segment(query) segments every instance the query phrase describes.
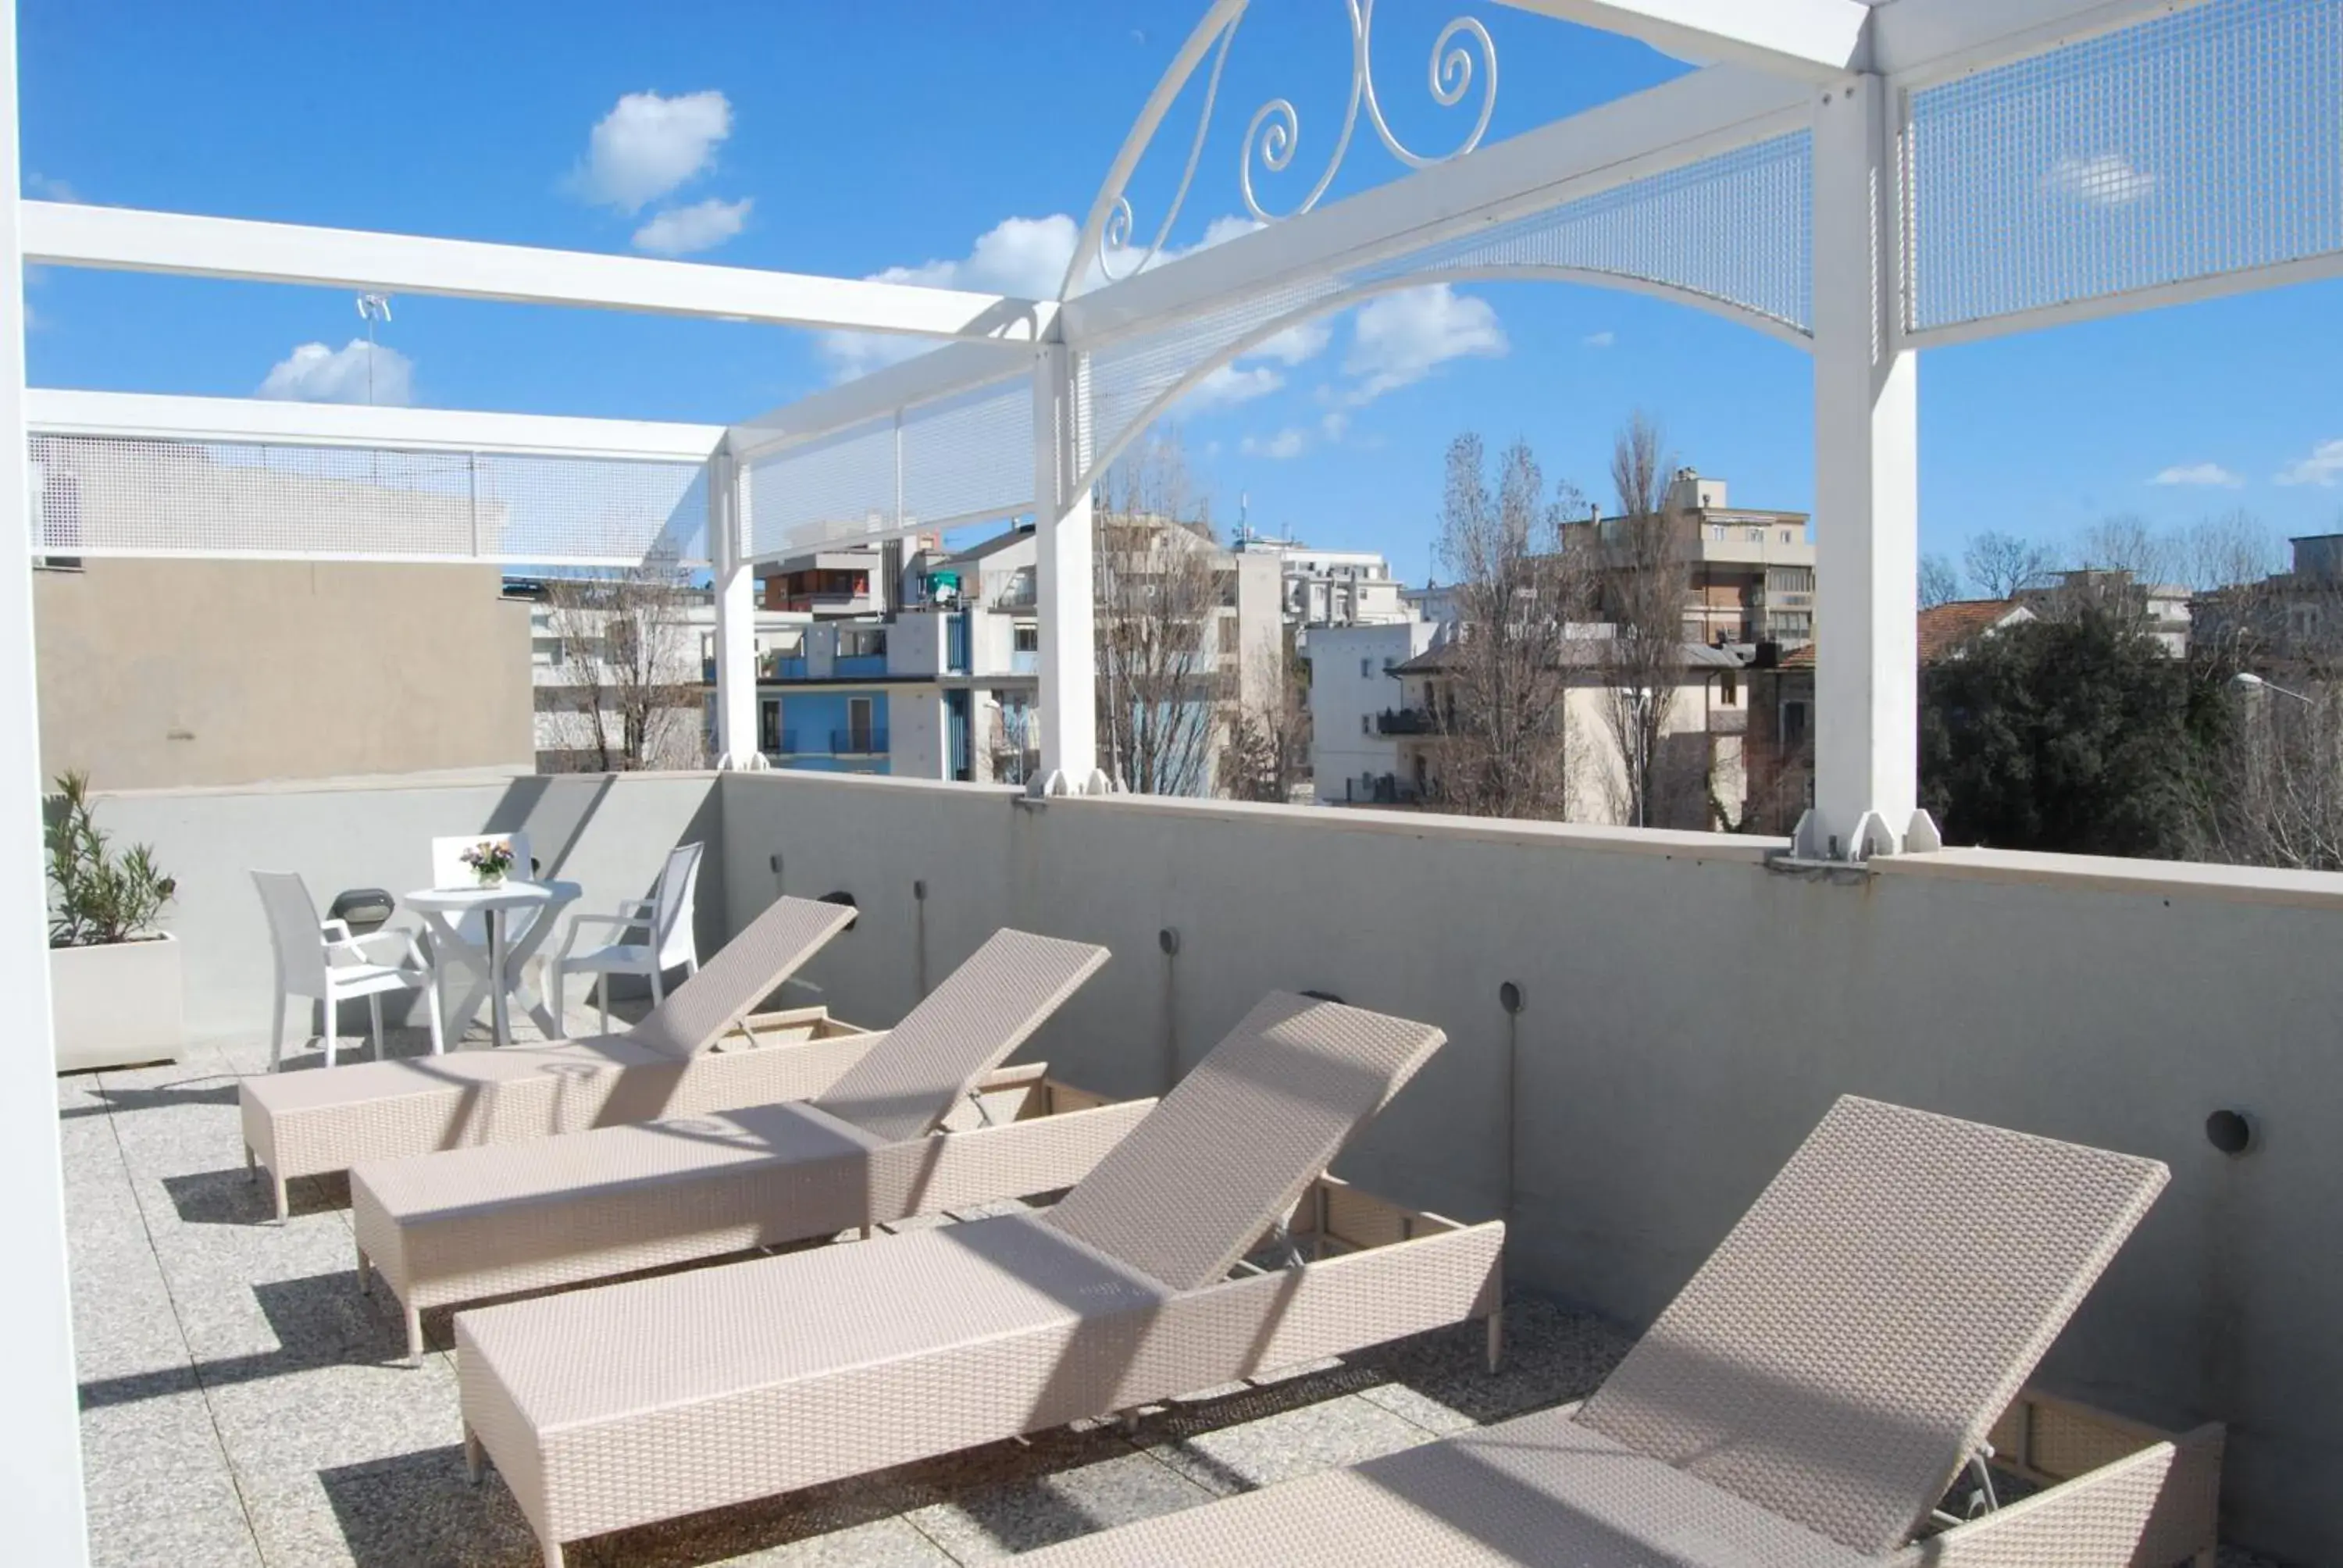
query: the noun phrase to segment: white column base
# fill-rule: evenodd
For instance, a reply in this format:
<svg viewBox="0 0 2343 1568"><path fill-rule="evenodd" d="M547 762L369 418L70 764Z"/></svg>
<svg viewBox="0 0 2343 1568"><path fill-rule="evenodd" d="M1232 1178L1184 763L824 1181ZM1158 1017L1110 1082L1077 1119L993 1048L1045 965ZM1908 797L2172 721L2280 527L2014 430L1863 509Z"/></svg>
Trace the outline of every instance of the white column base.
<svg viewBox="0 0 2343 1568"><path fill-rule="evenodd" d="M751 751L742 757L728 751L717 759L716 767L719 771L773 771L772 762L759 751Z"/></svg>
<svg viewBox="0 0 2343 1568"><path fill-rule="evenodd" d="M1925 809L1914 811L1901 835L1893 834L1878 811L1865 811L1859 819L1851 843L1837 842L1825 832L1819 815L1810 809L1803 814L1794 831L1792 854L1800 860L1862 862L1875 856L1934 852L1944 848L1941 831Z"/></svg>
<svg viewBox="0 0 2343 1568"><path fill-rule="evenodd" d="M1101 796L1121 793L1121 787L1101 769L1091 769L1086 778L1078 780L1065 771L1052 770L1032 780L1027 787L1027 797L1037 799L1055 797Z"/></svg>

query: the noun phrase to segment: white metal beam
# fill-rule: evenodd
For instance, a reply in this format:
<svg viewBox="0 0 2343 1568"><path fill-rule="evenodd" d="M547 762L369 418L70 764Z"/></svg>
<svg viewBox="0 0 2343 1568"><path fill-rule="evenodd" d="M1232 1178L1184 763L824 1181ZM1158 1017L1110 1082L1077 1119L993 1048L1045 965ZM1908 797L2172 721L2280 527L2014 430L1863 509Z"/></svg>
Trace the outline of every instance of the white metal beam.
<svg viewBox="0 0 2343 1568"><path fill-rule="evenodd" d="M44 434L222 442L481 451L528 455L706 461L725 434L720 426L467 411L34 388L26 394L26 424Z"/></svg>
<svg viewBox="0 0 2343 1568"><path fill-rule="evenodd" d="M2194 8L2207 0L1885 0L1873 20L1868 68L1903 86L1914 85L1913 78L1936 78L2026 56L2150 19Z"/></svg>
<svg viewBox="0 0 2343 1568"><path fill-rule="evenodd" d="M23 203L26 262L605 308L763 323L953 337L1033 340L1054 312L1051 304L988 294L657 259L70 204Z"/></svg>
<svg viewBox="0 0 2343 1568"><path fill-rule="evenodd" d="M1821 84L1864 67L1865 28L1873 9L1862 0L1500 0L1518 8L1639 39L1664 54L1697 63L1729 62L1805 83Z"/></svg>
<svg viewBox="0 0 2343 1568"><path fill-rule="evenodd" d="M1129 333L1153 330L1297 278L1321 276L1453 237L1804 127L1809 124L1808 89L1738 66L1717 66L1588 111L1430 169L1157 267L1065 303L1060 330L1069 345L1086 351Z"/></svg>

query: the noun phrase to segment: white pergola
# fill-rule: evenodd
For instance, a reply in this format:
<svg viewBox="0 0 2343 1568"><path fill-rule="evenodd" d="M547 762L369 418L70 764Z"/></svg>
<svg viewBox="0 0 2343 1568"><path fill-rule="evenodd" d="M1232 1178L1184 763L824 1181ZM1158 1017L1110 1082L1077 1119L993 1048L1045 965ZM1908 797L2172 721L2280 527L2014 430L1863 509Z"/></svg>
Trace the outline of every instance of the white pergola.
<svg viewBox="0 0 2343 1568"><path fill-rule="evenodd" d="M1798 852L1844 861L1936 846L1916 784L1917 354L1925 348L2343 272L2343 0L1493 0L1640 39L1700 67L1674 81L1483 147L1498 63L1486 29L1466 15L1438 32L1427 86L1466 131L1436 156L1408 146L1385 122L1373 56L1374 0L1345 0L1353 75L1346 119L1305 146L1293 106L1272 99L1248 124L1237 186L1258 230L1172 259L1173 224L1191 189L1247 0L1211 0L1107 170L1058 298L1039 300L697 264L41 202L0 205L9 276L0 292L1 400L16 424L0 485L25 554L265 556L608 566L659 551L711 569L719 589L719 731L727 766L761 766L754 743L753 564L812 548L1032 514L1037 519L1046 791L1103 790L1093 739L1090 493L1101 470L1190 388L1286 330L1390 291L1436 282L1541 279L1631 290L1715 313L1813 353L1819 646L1816 796ZM729 427L25 389L20 267L26 262L523 301L910 336L934 351ZM10 1432L0 1442L33 1558L81 1560L76 1446L48 1051L22 1047L10 1081L9 1231L27 1278L4 1298ZM0 716L24 819L0 844L0 884L17 889L0 954L25 1014L46 1018L29 588L20 579L0 615ZM357 465L436 520L405 528L396 506L245 517L217 504L220 474L241 466L328 480ZM1170 209L1141 227L1128 187L1182 105L1196 113L1161 156L1185 164ZM1318 205L1347 153L1375 142L1409 173L1362 194ZM1298 211L1272 214L1253 186L1300 159ZM13 0L0 0L8 52L1 125L16 156ZM69 477L76 505L44 504Z"/></svg>

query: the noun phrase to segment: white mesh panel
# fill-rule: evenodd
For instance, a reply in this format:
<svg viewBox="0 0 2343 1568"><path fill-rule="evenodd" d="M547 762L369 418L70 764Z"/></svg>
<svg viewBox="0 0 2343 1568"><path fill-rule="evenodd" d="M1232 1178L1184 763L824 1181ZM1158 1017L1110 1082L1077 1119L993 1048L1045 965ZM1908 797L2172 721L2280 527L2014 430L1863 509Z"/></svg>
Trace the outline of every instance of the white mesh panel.
<svg viewBox="0 0 2343 1568"><path fill-rule="evenodd" d="M903 490L906 521L924 527L1011 516L1031 508L1035 466L1032 381L1027 377L908 410L903 424Z"/></svg>
<svg viewBox="0 0 2343 1568"><path fill-rule="evenodd" d="M890 527L896 507L896 423L891 414L756 461L744 470L751 555L768 557L820 543L880 535Z"/></svg>
<svg viewBox="0 0 2343 1568"><path fill-rule="evenodd" d="M34 550L44 555L149 555L415 560L486 560L518 564L632 565L659 548L691 565L705 563L707 511L704 466L693 463L35 434L30 451L42 478Z"/></svg>
<svg viewBox="0 0 2343 1568"><path fill-rule="evenodd" d="M2208 4L1912 94L1909 134L1912 257L1907 327L1916 333L2343 250L2343 0L2211 0Z"/></svg>
<svg viewBox="0 0 2343 1568"><path fill-rule="evenodd" d="M1013 515L1031 508L1034 463L1031 378L1021 376L882 416L755 460L745 474L751 555L767 558L828 544L870 539L916 528L949 526ZM900 498L897 462L899 437L901 460Z"/></svg>
<svg viewBox="0 0 2343 1568"><path fill-rule="evenodd" d="M1553 268L1658 284L1719 302L1802 333L1811 328L1811 136L1800 132L1707 159L1456 238L1328 276L1295 280L1160 330L1132 335L1090 355L1091 427L1102 451L1160 412L1159 402L1192 372L1282 319L1404 279L1491 269Z"/></svg>

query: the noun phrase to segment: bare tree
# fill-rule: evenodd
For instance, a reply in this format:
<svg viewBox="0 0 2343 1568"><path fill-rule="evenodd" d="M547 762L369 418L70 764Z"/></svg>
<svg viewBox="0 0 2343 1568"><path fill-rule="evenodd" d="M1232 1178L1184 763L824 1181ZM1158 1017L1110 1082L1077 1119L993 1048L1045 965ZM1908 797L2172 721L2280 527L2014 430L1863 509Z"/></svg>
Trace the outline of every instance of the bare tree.
<svg viewBox="0 0 2343 1568"><path fill-rule="evenodd" d="M2076 565L2085 572L2124 578L2142 588L2170 582L2182 573L2187 552L2184 541L2156 529L2134 514L2110 516L2084 531L2078 542L2079 556Z"/></svg>
<svg viewBox="0 0 2343 1568"><path fill-rule="evenodd" d="M1918 594L1920 608L1926 609L1959 600L1963 596L1963 585L1958 572L1946 558L1940 555L1927 554L1920 558L1918 575Z"/></svg>
<svg viewBox="0 0 2343 1568"><path fill-rule="evenodd" d="M2024 589L2045 587L2053 579L2056 557L2045 546L1997 531L1990 531L1975 536L1963 553L1964 575L1982 597L1993 599L2008 599Z"/></svg>
<svg viewBox="0 0 2343 1568"><path fill-rule="evenodd" d="M683 768L702 764L704 690L688 620L689 594L685 575L672 559L653 558L618 576L559 578L547 585L549 625L561 647L566 683L553 689L577 717L579 744L568 749L569 755L597 772Z"/></svg>
<svg viewBox="0 0 2343 1568"><path fill-rule="evenodd" d="M1212 784L1227 707L1234 692L1232 664L1221 658L1219 624L1223 595L1208 507L1199 494L1176 434L1146 440L1111 471L1101 487L1094 525L1094 581L1099 739L1110 770L1134 793L1202 795Z"/></svg>
<svg viewBox="0 0 2343 1568"><path fill-rule="evenodd" d="M1621 514L1602 548L1602 603L1614 631L1601 646L1606 718L1621 759L1621 814L1631 826L1654 826L1677 780L1668 777L1666 739L1677 689L1684 678L1684 615L1689 582L1688 520L1673 499L1661 433L1638 412L1615 438L1611 472Z"/></svg>
<svg viewBox="0 0 2343 1568"><path fill-rule="evenodd" d="M1241 702L1230 722L1228 739L1222 757L1222 793L1236 799L1282 803L1290 802L1297 787L1310 779L1313 729L1308 701L1310 680L1308 663L1298 656L1292 628L1280 630L1281 647L1261 650L1262 658L1278 658L1282 677L1265 695Z"/></svg>
<svg viewBox="0 0 2343 1568"><path fill-rule="evenodd" d="M1570 809L1567 710L1569 628L1586 600L1583 550L1566 540L1562 520L1576 498L1547 499L1541 470L1526 445L1517 441L1504 452L1495 491L1489 487L1483 440L1467 433L1450 445L1438 548L1458 618L1451 640L1440 652L1439 674L1431 683L1431 719L1438 742L1442 803L1468 815L1559 819Z"/></svg>

